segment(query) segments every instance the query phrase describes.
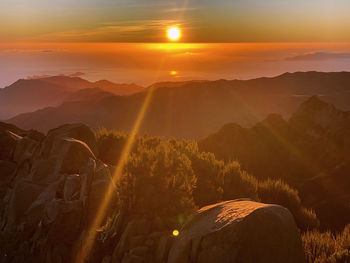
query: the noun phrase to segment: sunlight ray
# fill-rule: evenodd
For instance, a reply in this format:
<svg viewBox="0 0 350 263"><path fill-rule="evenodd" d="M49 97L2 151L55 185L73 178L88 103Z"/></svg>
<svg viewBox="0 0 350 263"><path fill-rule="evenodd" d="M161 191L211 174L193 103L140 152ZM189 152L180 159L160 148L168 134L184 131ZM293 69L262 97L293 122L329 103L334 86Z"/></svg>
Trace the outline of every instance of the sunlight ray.
<svg viewBox="0 0 350 263"><path fill-rule="evenodd" d="M122 153L117 165L114 173L112 176L112 182L114 183L109 184L106 192L103 199L100 204L99 208L93 221L89 227L86 234L83 238L82 248L77 254L75 262L80 263L86 262L89 256L94 244L96 237L97 233L97 229L100 227L107 212L107 209L111 201L111 198L115 190L115 185L122 174L123 170L133 146L141 125L145 116L151 101L154 89L153 87L150 87L147 92L136 119L130 134L129 135L126 143L122 151ZM155 82L159 77L162 66L164 63L164 58L160 64L159 70L156 73L155 78Z"/></svg>

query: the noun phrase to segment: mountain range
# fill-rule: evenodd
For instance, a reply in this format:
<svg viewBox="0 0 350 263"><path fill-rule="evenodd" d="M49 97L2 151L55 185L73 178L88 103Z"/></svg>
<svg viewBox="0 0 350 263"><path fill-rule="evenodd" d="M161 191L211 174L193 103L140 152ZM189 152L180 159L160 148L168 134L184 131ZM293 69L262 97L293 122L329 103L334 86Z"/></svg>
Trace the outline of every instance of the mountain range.
<svg viewBox="0 0 350 263"><path fill-rule="evenodd" d="M199 141L199 147L201 151L214 153L216 158L228 161L236 160L249 172L261 180L265 180L269 178L281 179L297 188L305 204L315 210L322 223L335 229L343 227L350 219L350 197L349 193L350 185L350 112L340 111L332 105L320 100L317 96L313 96L299 106L296 112L287 121L280 115L272 114L251 128L246 128L234 123L226 124L218 131Z"/></svg>
<svg viewBox="0 0 350 263"><path fill-rule="evenodd" d="M264 119L269 113L277 113L288 118L302 102L312 95L317 95L325 101L333 104L343 110L350 110L350 73L346 72L323 73L319 72L297 72L295 73L287 73L271 78L261 78L249 80L229 80L174 82L157 83L140 92L127 96L102 96L98 98L76 101L66 101L58 106L44 108L32 112L20 114L7 121L25 129L34 128L44 132L52 128L68 122L83 122L95 129L102 126L127 132L131 130L146 98L151 97L139 132L170 137L201 139L219 129L222 125L232 122L248 127ZM17 86L22 87L21 83L28 83L22 80L15 83L6 89L11 90ZM83 88L92 84L90 83L74 79L80 83L78 87ZM7 99L6 102L13 107L18 104L15 99ZM57 104L57 99L53 92L49 94ZM51 85L57 85L57 80ZM41 94L37 92L31 94ZM21 90L25 90L24 86Z"/></svg>
<svg viewBox="0 0 350 263"><path fill-rule="evenodd" d="M105 97L107 95L129 95L143 90L145 89L134 84L117 84L104 80L93 82L88 81L79 77L61 76L53 76L51 77L47 77L32 79L21 79L10 85L0 90L0 119L5 119L22 113L29 112L50 106L59 106L63 101L80 100L88 100Z"/></svg>

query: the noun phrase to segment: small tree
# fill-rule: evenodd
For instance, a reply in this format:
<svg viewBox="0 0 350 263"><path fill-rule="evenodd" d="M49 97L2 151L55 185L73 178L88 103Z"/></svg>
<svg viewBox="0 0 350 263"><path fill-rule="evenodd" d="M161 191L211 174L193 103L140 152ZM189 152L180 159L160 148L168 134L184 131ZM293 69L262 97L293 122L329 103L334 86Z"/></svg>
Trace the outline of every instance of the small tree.
<svg viewBox="0 0 350 263"><path fill-rule="evenodd" d="M223 179L222 172L224 164L222 161L216 161L214 154L208 153L199 153L192 156L191 155L192 167L197 178L197 183L194 189L193 195L195 200L196 204L200 207L211 204L216 203L222 200L223 188L222 190L223 183Z"/></svg>
<svg viewBox="0 0 350 263"><path fill-rule="evenodd" d="M195 183L195 179L190 160L182 153L177 151L170 143L159 141L157 143L153 140L152 147L148 148L145 143L139 143L136 153L132 153L124 168L124 172L118 185L118 191L122 209L131 214L137 214L145 216L158 216L163 217L176 216L190 212L194 209L194 205L192 195L192 190Z"/></svg>
<svg viewBox="0 0 350 263"><path fill-rule="evenodd" d="M224 166L223 173L224 182L223 187L223 200L230 200L240 198L246 198L257 199L257 180L253 177L248 174L244 171L242 171L239 162L230 162Z"/></svg>

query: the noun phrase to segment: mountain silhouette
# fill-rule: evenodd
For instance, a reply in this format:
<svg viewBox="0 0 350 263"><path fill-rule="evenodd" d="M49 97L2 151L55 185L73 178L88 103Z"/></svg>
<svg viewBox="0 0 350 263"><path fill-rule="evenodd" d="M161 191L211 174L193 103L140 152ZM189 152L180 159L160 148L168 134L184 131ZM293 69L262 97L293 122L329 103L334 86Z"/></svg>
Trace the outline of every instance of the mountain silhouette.
<svg viewBox="0 0 350 263"><path fill-rule="evenodd" d="M73 93L83 89L88 89L97 88L112 93L107 95L127 95L144 90L143 88L134 84L117 84L103 80L104 81L90 82L79 77L59 76L50 77L35 79L21 79L10 85L0 90L0 119L4 119L21 113L33 111L48 106L59 106L63 101L70 100L73 95ZM82 100L88 99L83 95Z"/></svg>
<svg viewBox="0 0 350 263"><path fill-rule="evenodd" d="M321 221L325 223L324 227L340 228L350 220L350 210L348 206L350 199L348 192L350 185L350 178L347 176L350 172L350 113L336 109L333 105L320 100L317 96L313 96L299 106L297 111L286 121L279 115L273 114L250 128L244 128L234 123L225 125L219 131L198 142L200 150L214 153L218 159L228 160L238 160L244 169L261 179L274 178L279 178L298 188L305 203L316 211Z"/></svg>
<svg viewBox="0 0 350 263"><path fill-rule="evenodd" d="M59 107L45 108L34 112L22 114L8 120L18 126L25 129L35 128L44 131L68 122L85 122L95 129L101 126L111 129L123 130L127 132L131 130L143 104L148 92L153 92L139 133L145 133L170 137L173 136L181 138L202 138L214 132L227 123L234 122L246 127L264 119L269 113L278 113L285 117L289 117L301 103L311 96L317 94L324 100L331 103L344 110L350 110L349 99L350 73L344 72L336 73L299 72L295 73L288 73L272 78L260 78L245 81L241 80L193 81L178 83L156 83L143 92L127 96L108 96L99 100L62 103Z"/></svg>

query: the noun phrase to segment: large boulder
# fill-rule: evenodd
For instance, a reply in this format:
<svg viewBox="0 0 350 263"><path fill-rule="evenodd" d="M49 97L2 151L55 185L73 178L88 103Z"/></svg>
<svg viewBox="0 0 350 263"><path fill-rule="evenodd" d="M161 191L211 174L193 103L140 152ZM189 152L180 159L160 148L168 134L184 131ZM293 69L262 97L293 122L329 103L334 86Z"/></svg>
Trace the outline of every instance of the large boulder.
<svg viewBox="0 0 350 263"><path fill-rule="evenodd" d="M76 248L80 246L80 237L83 227L87 225L88 219L94 217L107 187L111 180L109 168L101 162L96 159L92 149L95 147L96 141L93 131L84 124L69 124L50 131L46 137L34 131L21 131L20 135L8 130L6 125L0 124L0 258L6 255L5 259L0 262L72 262L71 257ZM99 165L96 170L96 161Z"/></svg>
<svg viewBox="0 0 350 263"><path fill-rule="evenodd" d="M226 263L253 263L257 262L262 263L301 263L305 262L300 236L292 215L286 208L276 205L264 204L246 200L233 200L205 207L199 210L188 223L184 226L169 252L168 263L176 263L180 262L185 263L211 263L215 262Z"/></svg>

